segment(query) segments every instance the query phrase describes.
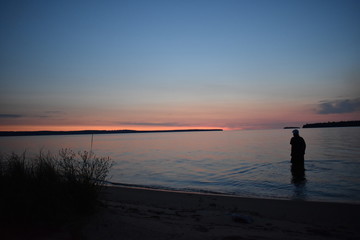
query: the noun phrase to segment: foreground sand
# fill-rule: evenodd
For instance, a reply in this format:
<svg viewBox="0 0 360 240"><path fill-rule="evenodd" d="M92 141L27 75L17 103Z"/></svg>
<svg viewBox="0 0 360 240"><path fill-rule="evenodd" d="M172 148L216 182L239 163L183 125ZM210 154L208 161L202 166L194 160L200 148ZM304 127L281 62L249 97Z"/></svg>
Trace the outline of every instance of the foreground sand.
<svg viewBox="0 0 360 240"><path fill-rule="evenodd" d="M360 205L310 202L255 199L226 196L194 194L129 188L121 187L122 188L108 187L101 196L106 207L89 221L82 231L83 239L220 239L224 240L247 239L360 239Z"/></svg>
<svg viewBox="0 0 360 240"><path fill-rule="evenodd" d="M195 194L120 187L106 187L101 196L103 205L96 214L76 221L53 231L38 233L45 229L39 228L37 234L33 232L26 238L41 239L86 239L90 240L105 239L152 239L156 240L167 239L214 239L225 240L250 239L360 239L360 204L346 204L274 200L256 199L214 195Z"/></svg>

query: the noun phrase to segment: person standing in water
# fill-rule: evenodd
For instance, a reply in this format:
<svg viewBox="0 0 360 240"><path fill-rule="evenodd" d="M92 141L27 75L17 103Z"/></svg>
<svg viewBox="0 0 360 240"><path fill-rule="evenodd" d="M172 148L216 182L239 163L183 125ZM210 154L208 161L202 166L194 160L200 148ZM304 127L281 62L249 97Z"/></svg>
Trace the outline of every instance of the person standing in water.
<svg viewBox="0 0 360 240"><path fill-rule="evenodd" d="M306 146L306 144L303 138L299 135L299 131L296 129L292 131L293 135L290 142L291 146L291 164L292 162L291 170L293 174L294 175L298 176L300 175L304 176L304 170L305 172L304 163L304 158Z"/></svg>

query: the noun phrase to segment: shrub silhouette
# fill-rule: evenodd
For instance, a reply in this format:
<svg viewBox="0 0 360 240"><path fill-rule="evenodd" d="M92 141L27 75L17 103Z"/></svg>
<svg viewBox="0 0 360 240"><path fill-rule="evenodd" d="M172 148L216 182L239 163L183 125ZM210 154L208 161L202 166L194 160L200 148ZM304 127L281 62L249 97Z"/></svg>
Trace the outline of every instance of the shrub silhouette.
<svg viewBox="0 0 360 240"><path fill-rule="evenodd" d="M76 153L69 149L61 149L58 155L53 155L49 152L45 153L42 150L39 155L33 158L27 158L25 153L19 154L13 153L8 155L0 154L0 220L8 222L17 221L63 221L75 215L91 213L95 208L97 204L99 192L104 185L109 172L112 166L112 162L109 157L97 157L94 153L85 151Z"/></svg>

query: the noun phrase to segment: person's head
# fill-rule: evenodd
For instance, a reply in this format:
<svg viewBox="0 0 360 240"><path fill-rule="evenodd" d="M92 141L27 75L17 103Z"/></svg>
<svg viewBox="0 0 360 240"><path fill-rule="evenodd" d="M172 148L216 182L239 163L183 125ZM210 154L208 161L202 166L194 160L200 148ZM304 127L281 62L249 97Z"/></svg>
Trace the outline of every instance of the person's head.
<svg viewBox="0 0 360 240"><path fill-rule="evenodd" d="M293 135L295 136L299 136L299 131L296 129L292 131Z"/></svg>

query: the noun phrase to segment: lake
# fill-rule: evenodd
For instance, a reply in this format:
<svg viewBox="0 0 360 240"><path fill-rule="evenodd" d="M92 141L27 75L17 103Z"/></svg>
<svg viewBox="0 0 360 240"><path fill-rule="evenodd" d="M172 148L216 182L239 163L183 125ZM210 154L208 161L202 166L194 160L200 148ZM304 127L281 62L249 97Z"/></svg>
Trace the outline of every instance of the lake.
<svg viewBox="0 0 360 240"><path fill-rule="evenodd" d="M292 176L290 170L290 140L292 136L291 129L227 131L221 132L144 133L93 135L92 151L98 156L110 156L114 163L110 176L110 182L154 188L198 192L204 192L228 194L248 197L338 202L360 203L360 127L350 127L348 128L324 128L300 129L300 135L306 140L307 148L305 157L306 181L296 184L292 183ZM91 150L91 135L67 135L65 136L44 136L0 137L0 152L7 153L13 152L22 153L25 149L28 155L38 154L40 150L48 150L55 153L62 148L70 148L76 151L81 150Z"/></svg>

